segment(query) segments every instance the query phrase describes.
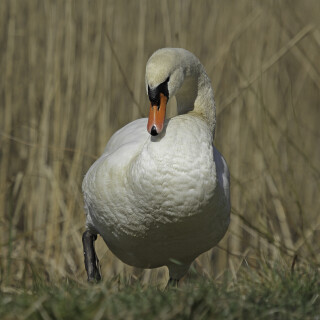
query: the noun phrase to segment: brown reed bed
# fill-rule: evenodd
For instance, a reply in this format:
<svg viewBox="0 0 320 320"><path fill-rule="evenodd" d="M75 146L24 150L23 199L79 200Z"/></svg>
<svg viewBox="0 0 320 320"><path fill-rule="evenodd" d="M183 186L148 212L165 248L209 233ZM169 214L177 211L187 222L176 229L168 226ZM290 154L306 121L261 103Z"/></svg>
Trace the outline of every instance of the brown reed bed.
<svg viewBox="0 0 320 320"><path fill-rule="evenodd" d="M85 279L81 239L84 223L81 183L85 173L102 151L111 134L130 121L146 115L148 106L144 83L144 68L148 57L159 47L183 47L195 53L203 63L213 83L218 114L215 144L225 157L231 170L232 220L229 231L218 247L198 258L194 267L201 273L217 279L227 268L235 277L242 264L257 266L261 260L285 260L289 268L296 254L299 261L319 264L320 192L320 129L320 73L319 54L320 50L319 1L280 1L131 1L22 1L0 1L0 279L1 287L30 286L38 273L50 280L69 278L82 283ZM106 280L117 274L147 283L165 282L166 273L163 269L140 271L126 266L113 256L100 238L96 245ZM175 115L175 102L171 101L171 115Z"/></svg>

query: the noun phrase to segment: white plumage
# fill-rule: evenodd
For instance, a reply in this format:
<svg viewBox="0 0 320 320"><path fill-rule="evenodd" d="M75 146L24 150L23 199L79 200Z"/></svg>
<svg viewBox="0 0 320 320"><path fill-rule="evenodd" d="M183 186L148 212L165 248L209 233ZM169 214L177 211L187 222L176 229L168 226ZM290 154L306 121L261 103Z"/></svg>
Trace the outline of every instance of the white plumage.
<svg viewBox="0 0 320 320"><path fill-rule="evenodd" d="M183 49L164 48L157 51L150 57L146 67L146 87L155 88L168 79L169 99L176 95L178 112L178 116L165 120L163 132L156 136L151 136L147 130L147 118L139 119L130 123L115 133L109 141L102 156L94 163L85 176L83 183L83 189L88 230L94 234L100 234L112 252L124 262L130 265L143 268L152 268L167 265L172 279L179 279L185 274L193 260L200 254L215 246L224 235L229 224L230 203L229 190L229 174L227 165L223 157L213 145L215 126L215 108L211 83L198 59L191 53Z"/></svg>

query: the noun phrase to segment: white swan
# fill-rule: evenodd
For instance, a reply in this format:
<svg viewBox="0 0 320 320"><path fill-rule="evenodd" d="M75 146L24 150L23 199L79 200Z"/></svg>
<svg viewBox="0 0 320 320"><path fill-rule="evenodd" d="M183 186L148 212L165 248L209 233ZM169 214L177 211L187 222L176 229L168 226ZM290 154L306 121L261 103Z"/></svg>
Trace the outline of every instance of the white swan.
<svg viewBox="0 0 320 320"><path fill-rule="evenodd" d="M84 194L87 230L83 236L85 258L88 280L100 279L93 242L97 234L101 235L112 252L124 262L130 265L143 268L153 268L166 265L169 269L170 280L179 280L187 271L192 261L200 254L215 246L224 235L228 227L230 218L229 175L227 164L213 144L216 123L214 98L211 83L200 61L189 51L179 48L165 48L157 51L150 57L146 67L146 86L148 95L151 102L149 118L142 118L130 123L115 133L108 143L102 156L91 166L84 179L82 188ZM178 116L165 120L166 101L174 96L177 100Z"/></svg>

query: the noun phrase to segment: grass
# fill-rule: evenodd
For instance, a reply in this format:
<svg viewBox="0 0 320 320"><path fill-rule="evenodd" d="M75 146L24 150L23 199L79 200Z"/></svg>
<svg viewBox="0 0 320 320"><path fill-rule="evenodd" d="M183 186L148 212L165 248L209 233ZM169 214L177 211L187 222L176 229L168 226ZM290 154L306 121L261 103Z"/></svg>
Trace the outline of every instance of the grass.
<svg viewBox="0 0 320 320"><path fill-rule="evenodd" d="M52 284L38 281L32 290L8 293L1 293L0 306L0 315L1 319L96 319L243 319L319 319L320 313L320 275L318 269L310 267L291 271L279 265L263 265L259 270L248 268L242 268L235 279L229 274L225 274L219 281L213 281L195 274L191 279L186 279L180 287L163 290L156 286L141 286L140 281L130 285L118 277L96 285L88 285L67 281L60 284Z"/></svg>

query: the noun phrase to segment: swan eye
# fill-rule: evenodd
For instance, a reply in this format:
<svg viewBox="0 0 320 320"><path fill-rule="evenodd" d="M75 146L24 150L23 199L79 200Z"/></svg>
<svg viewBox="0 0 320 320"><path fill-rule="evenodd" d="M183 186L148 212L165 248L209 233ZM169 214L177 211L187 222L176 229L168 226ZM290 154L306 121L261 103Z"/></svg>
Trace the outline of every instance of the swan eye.
<svg viewBox="0 0 320 320"><path fill-rule="evenodd" d="M160 93L162 93L169 99L168 83L170 79L170 75L167 79L156 87L152 89L151 89L149 85L148 86L148 93L149 99L152 104L153 105L157 105L157 107L160 103Z"/></svg>
<svg viewBox="0 0 320 320"><path fill-rule="evenodd" d="M148 84L148 93L149 99L153 106L154 105L159 105L160 103L160 92L158 88L159 88L159 86L153 89L152 90Z"/></svg>
<svg viewBox="0 0 320 320"><path fill-rule="evenodd" d="M160 92L163 93L169 100L169 96L168 83L170 79L170 76L168 76L168 78L162 83L158 86Z"/></svg>

